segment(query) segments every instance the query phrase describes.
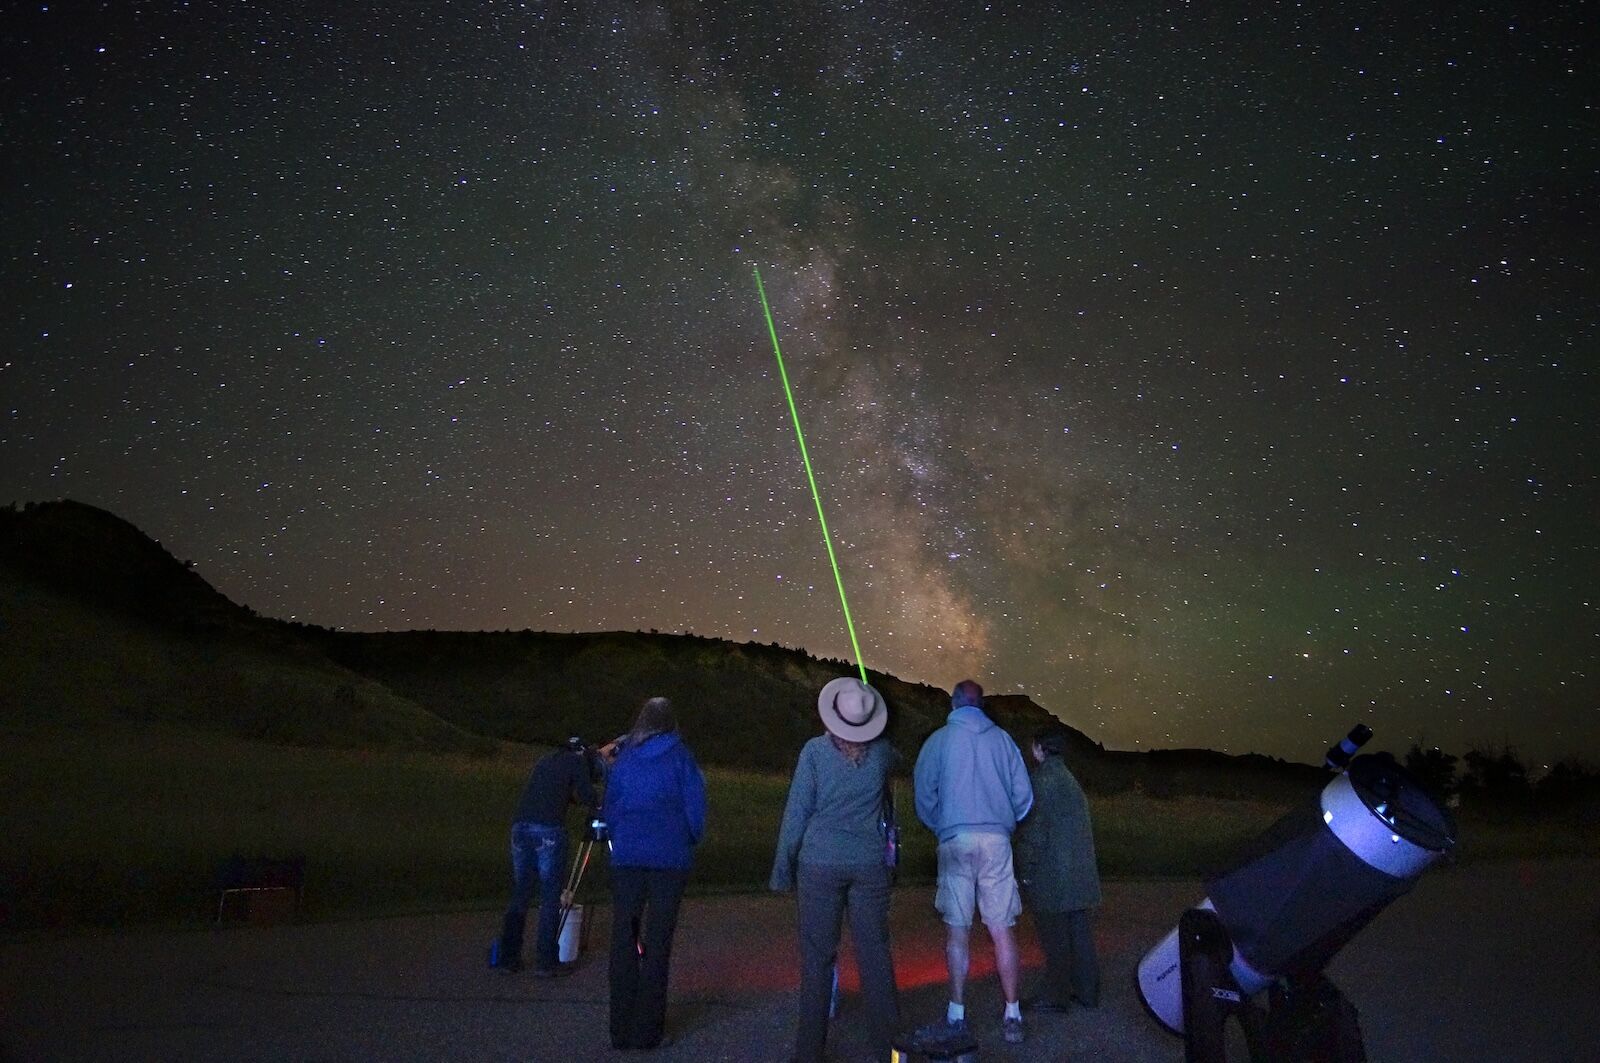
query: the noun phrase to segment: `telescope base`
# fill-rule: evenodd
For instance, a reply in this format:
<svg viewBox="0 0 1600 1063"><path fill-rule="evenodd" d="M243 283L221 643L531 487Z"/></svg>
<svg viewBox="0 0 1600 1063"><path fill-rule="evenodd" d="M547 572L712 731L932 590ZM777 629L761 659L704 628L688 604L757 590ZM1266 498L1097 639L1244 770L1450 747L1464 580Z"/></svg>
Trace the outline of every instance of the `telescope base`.
<svg viewBox="0 0 1600 1063"><path fill-rule="evenodd" d="M1234 953L1232 941L1214 910L1195 907L1182 915L1178 930L1186 1063L1228 1063L1228 1020L1237 1020L1252 1063L1293 1060L1297 1063L1364 1063L1367 1059L1354 1006L1320 972L1280 980L1267 991L1264 1009L1242 990L1229 969Z"/></svg>

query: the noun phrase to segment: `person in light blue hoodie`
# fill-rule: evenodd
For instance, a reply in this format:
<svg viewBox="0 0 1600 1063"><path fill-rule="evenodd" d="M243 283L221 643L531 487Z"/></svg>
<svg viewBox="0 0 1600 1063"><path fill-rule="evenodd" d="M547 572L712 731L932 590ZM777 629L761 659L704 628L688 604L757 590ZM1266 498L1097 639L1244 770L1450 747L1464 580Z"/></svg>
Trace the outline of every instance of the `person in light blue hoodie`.
<svg viewBox="0 0 1600 1063"><path fill-rule="evenodd" d="M945 725L930 736L921 749L914 770L915 805L919 819L939 837L936 906L948 928L946 955L950 994L946 1017L916 1030L918 1043L940 1043L968 1037L963 999L970 958L969 932L975 906L993 941L999 978L1006 1002L1001 1026L1006 1043L1024 1041L1020 1004L1020 958L1013 928L1022 907L1012 861L1011 834L1032 807L1033 793L1025 763L1015 742L983 712L983 689L970 678L956 685L952 693L952 710Z"/></svg>
<svg viewBox="0 0 1600 1063"><path fill-rule="evenodd" d="M602 814L611 835L611 876L613 908L610 961L610 1031L613 1048L654 1049L671 1042L665 1031L666 997L671 949L678 911L692 863L693 849L703 835L706 817L705 782L693 756L678 734L675 715L667 698L655 697L644 704L629 735L623 741L608 775Z"/></svg>

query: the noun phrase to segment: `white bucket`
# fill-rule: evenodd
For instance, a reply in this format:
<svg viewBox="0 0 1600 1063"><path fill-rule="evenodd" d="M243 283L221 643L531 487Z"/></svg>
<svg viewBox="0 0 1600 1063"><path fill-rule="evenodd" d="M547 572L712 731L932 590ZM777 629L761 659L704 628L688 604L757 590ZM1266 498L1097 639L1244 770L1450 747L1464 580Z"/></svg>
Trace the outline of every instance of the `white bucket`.
<svg viewBox="0 0 1600 1063"><path fill-rule="evenodd" d="M565 920L558 938L558 960L562 963L570 963L575 961L579 952L584 908L583 904L574 904L566 914Z"/></svg>

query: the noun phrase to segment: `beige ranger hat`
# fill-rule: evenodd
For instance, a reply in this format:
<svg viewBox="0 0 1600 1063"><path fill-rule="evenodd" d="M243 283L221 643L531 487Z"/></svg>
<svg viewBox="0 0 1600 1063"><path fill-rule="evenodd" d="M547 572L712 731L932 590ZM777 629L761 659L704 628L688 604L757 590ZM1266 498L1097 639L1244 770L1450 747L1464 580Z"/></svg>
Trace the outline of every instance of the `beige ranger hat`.
<svg viewBox="0 0 1600 1063"><path fill-rule="evenodd" d="M819 714L828 731L842 739L855 742L869 741L882 733L887 723L887 706L881 694L875 689L856 678L847 676L830 681L821 691L818 701Z"/></svg>

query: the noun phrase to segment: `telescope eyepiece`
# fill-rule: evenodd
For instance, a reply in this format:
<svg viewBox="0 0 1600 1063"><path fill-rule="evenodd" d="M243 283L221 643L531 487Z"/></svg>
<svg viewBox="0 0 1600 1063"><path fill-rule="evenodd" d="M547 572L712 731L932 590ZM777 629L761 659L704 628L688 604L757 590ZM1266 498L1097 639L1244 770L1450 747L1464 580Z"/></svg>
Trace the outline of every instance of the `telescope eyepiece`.
<svg viewBox="0 0 1600 1063"><path fill-rule="evenodd" d="M1372 729L1364 723L1358 723L1340 742L1329 748L1325 758L1325 767L1333 771L1342 773L1348 767L1350 760L1357 750L1367 742L1373 735Z"/></svg>

